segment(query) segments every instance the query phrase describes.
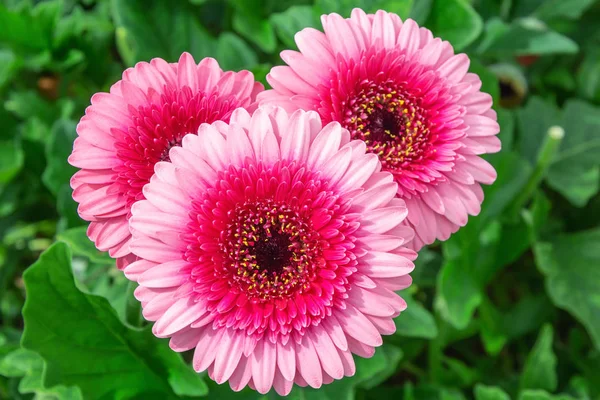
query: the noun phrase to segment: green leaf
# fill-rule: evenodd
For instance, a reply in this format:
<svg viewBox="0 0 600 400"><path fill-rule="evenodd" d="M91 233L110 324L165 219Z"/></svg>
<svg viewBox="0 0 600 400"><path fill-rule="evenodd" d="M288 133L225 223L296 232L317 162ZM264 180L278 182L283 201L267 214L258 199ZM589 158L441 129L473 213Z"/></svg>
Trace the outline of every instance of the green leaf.
<svg viewBox="0 0 600 400"><path fill-rule="evenodd" d="M501 322L509 339L514 339L535 331L544 323L550 321L555 310L551 305L550 301L544 296L533 296L529 295L524 297L505 314Z"/></svg>
<svg viewBox="0 0 600 400"><path fill-rule="evenodd" d="M577 72L576 78L577 78L578 93L585 98L591 101L600 102L600 48L592 47L585 55L585 57Z"/></svg>
<svg viewBox="0 0 600 400"><path fill-rule="evenodd" d="M27 7L23 7L18 11L9 10L0 2L0 26L4 27L0 31L0 42L6 43L15 50L23 52L35 52L42 51L51 47L49 32L45 31L44 26L40 23L40 19L36 18L31 10Z"/></svg>
<svg viewBox="0 0 600 400"><path fill-rule="evenodd" d="M460 51L476 40L483 30L483 23L481 18L467 0L434 0L432 8L426 25L433 31L434 35L450 42L456 50Z"/></svg>
<svg viewBox="0 0 600 400"><path fill-rule="evenodd" d="M485 297L479 307L479 316L482 342L487 353L494 356L500 352L506 343L508 338L505 332L502 315L491 302Z"/></svg>
<svg viewBox="0 0 600 400"><path fill-rule="evenodd" d="M294 35L301 30L309 27L318 28L320 27L320 23L311 6L293 6L283 12L270 15L270 20L279 38L287 48L297 49L294 39Z"/></svg>
<svg viewBox="0 0 600 400"><path fill-rule="evenodd" d="M534 247L535 260L538 267L546 278L545 284L547 292L555 305L568 311L585 326L597 349L600 349L600 270L598 266L600 262L600 228L576 233L559 235L548 242L539 242Z"/></svg>
<svg viewBox="0 0 600 400"><path fill-rule="evenodd" d="M4 140L0 141L0 185L4 184L10 181L21 169L23 167L25 155L19 140L15 139L16 140Z"/></svg>
<svg viewBox="0 0 600 400"><path fill-rule="evenodd" d="M407 337L424 338L430 339L435 338L438 334L437 326L433 317L429 311L413 298L407 291L398 292L407 303L407 309L394 319L396 327L396 335Z"/></svg>
<svg viewBox="0 0 600 400"><path fill-rule="evenodd" d="M526 390L519 395L518 400L577 400L569 395L552 395L545 391L541 390Z"/></svg>
<svg viewBox="0 0 600 400"><path fill-rule="evenodd" d="M390 344L384 344L383 346L377 349L385 356L385 368L378 373L369 378L365 373L365 377L359 385L361 388L370 389L374 388L380 385L385 381L396 373L398 365L404 355L402 350L400 348ZM368 368L361 366L362 369Z"/></svg>
<svg viewBox="0 0 600 400"><path fill-rule="evenodd" d="M180 356L169 349L166 342L154 337L149 328L142 330L132 329L122 324L105 298L82 293L75 285L71 271L70 251L66 243L56 242L24 274L27 297L23 312L25 327L22 342L24 348L38 352L44 359L47 365L44 384L49 387L57 384L78 385L85 399L118 398L139 396L148 397L174 398L178 395L202 395L206 393L206 387L199 375L195 374L190 367L183 363ZM195 387L186 383L191 379L195 380Z"/></svg>
<svg viewBox="0 0 600 400"><path fill-rule="evenodd" d="M411 16L415 1L413 0L387 0L380 6L383 10L394 13L400 16L403 20ZM420 0L415 3L423 2L427 3L427 0Z"/></svg>
<svg viewBox="0 0 600 400"><path fill-rule="evenodd" d="M426 21L429 16L433 2L433 0L420 0L412 2L414 3L411 10L410 9L409 17L416 21L420 26L424 25Z"/></svg>
<svg viewBox="0 0 600 400"><path fill-rule="evenodd" d="M480 384L476 384L474 390L475 400L510 400L510 396L501 389L497 387L487 386Z"/></svg>
<svg viewBox="0 0 600 400"><path fill-rule="evenodd" d="M41 97L38 93L32 90L12 92L5 104L5 108L23 120L27 120L33 118L37 118L50 125L59 117L68 117L72 110L72 100L64 99L57 102L50 102Z"/></svg>
<svg viewBox="0 0 600 400"><path fill-rule="evenodd" d="M276 48L276 41L274 29L267 19L263 19L256 15L237 12L234 15L232 23L234 30L247 39L255 44L260 48L267 53L273 53Z"/></svg>
<svg viewBox="0 0 600 400"><path fill-rule="evenodd" d="M443 372L440 382L445 385L451 385L461 387L473 386L471 385L478 380L478 372L462 361L451 357L444 357L443 361L446 367Z"/></svg>
<svg viewBox="0 0 600 400"><path fill-rule="evenodd" d="M258 60L257 56L251 48L240 38L234 34L226 32L220 35L218 42L218 47L216 53L216 58L223 70L232 70L237 71L243 69L250 69L258 64Z"/></svg>
<svg viewBox="0 0 600 400"><path fill-rule="evenodd" d="M42 181L54 195L57 195L62 186L69 183L70 179L77 169L68 164L67 159L72 150L73 143L76 137L76 123L73 121L60 119L55 122L50 133L50 137L46 143L46 147L45 151L46 155L47 165L42 177Z"/></svg>
<svg viewBox="0 0 600 400"><path fill-rule="evenodd" d="M580 207L584 206L592 196L598 192L600 171L600 137L598 133L600 129L600 109L578 99L573 99L566 102L561 124L565 131L565 136L562 142L560 150L548 172L547 181L549 185L562 194L574 205Z"/></svg>
<svg viewBox="0 0 600 400"><path fill-rule="evenodd" d="M506 26L499 30L497 26L494 30L487 33L494 36L484 38L486 45L483 47L479 47L479 51L486 55L503 56L534 55L563 54L574 54L578 52L579 48L576 42L565 36L549 29L540 21L533 19L515 21L511 26Z"/></svg>
<svg viewBox="0 0 600 400"><path fill-rule="evenodd" d="M107 252L102 252L97 249L92 241L87 237L86 233L87 227L82 226L70 229L60 233L57 235L57 239L68 244L75 255L83 256L89 259L91 262L100 264L109 265L114 264L114 260L109 256Z"/></svg>
<svg viewBox="0 0 600 400"><path fill-rule="evenodd" d="M17 349L6 355L0 362L0 375L8 377L21 377L25 375L31 367L32 364L41 360L38 354L29 350L21 349Z"/></svg>
<svg viewBox="0 0 600 400"><path fill-rule="evenodd" d="M557 360L552 348L553 340L553 328L549 325L545 325L542 329L534 346L528 356L521 374L520 385L520 390L531 389L541 389L551 391L556 390L558 383L558 379L556 370Z"/></svg>
<svg viewBox="0 0 600 400"><path fill-rule="evenodd" d="M540 7L536 9L533 15L542 20L549 20L559 18L577 19L581 17L585 10L591 6L596 0L545 0Z"/></svg>
<svg viewBox="0 0 600 400"><path fill-rule="evenodd" d="M482 296L480 285L475 276L471 267L460 262L459 258L446 261L439 276L438 285L438 296L436 304L443 317L458 329L463 329L467 327L475 310L481 302Z"/></svg>
<svg viewBox="0 0 600 400"><path fill-rule="evenodd" d="M538 152L550 127L554 125L560 126L565 130L565 135L558 153L553 160L547 174L546 179L549 185L564 196L574 205L580 207L584 206L599 190L600 161L600 139L597 134L600 129L599 108L577 99L568 100L562 113L550 103L534 96L523 110L519 110L520 151L531 164L535 164Z"/></svg>
<svg viewBox="0 0 600 400"><path fill-rule="evenodd" d="M0 90L11 80L19 66L19 61L11 50L7 49L0 49Z"/></svg>
<svg viewBox="0 0 600 400"><path fill-rule="evenodd" d="M186 51L191 53L198 62L203 57L214 56L215 50L215 41L197 19L194 11L186 0L175 0L167 2L157 2L150 8L145 0L111 0L111 10L117 29L118 50L128 66L132 66L139 61L149 61L155 57L160 57L170 62L176 62L182 53Z"/></svg>
<svg viewBox="0 0 600 400"><path fill-rule="evenodd" d="M424 247L419 251L419 255L415 261L415 268L411 274L413 280L413 284L420 288L431 287L435 287L438 275L442 265L443 259L440 254L429 249L429 247Z"/></svg>
<svg viewBox="0 0 600 400"><path fill-rule="evenodd" d="M590 169L586 170L579 165L570 165L563 162L564 170L557 167L552 167L547 177L547 181L550 186L562 194L574 205L578 207L582 207L586 205L591 198L600 190L600 167L595 166Z"/></svg>
<svg viewBox="0 0 600 400"><path fill-rule="evenodd" d="M45 388L42 383L43 377L44 364L43 360L37 353L20 348L10 353L0 361L0 375L22 378L19 384L19 392L23 394L34 393L38 399L47 396L50 398L57 398L61 400L77 400L82 399L80 391L77 387L66 387L62 385L58 385L50 388Z"/></svg>
<svg viewBox="0 0 600 400"><path fill-rule="evenodd" d="M560 112L556 106L544 99L534 96L527 102L526 106L517 111L520 135L518 145L519 152L532 166L535 165L540 147L549 128L560 123Z"/></svg>
<svg viewBox="0 0 600 400"><path fill-rule="evenodd" d="M409 15L414 0L316 0L315 4L315 8L318 14L322 14L337 13L346 18L350 16L352 9L357 8L363 9L367 13L375 13L377 10L382 9L389 12L397 13L401 18L405 19Z"/></svg>

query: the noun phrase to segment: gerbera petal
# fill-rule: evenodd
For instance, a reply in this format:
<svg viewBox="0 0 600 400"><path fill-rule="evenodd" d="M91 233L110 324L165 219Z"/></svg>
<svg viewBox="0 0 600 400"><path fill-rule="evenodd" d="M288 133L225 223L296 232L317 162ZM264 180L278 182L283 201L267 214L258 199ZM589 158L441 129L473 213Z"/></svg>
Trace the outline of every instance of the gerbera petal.
<svg viewBox="0 0 600 400"><path fill-rule="evenodd" d="M290 392L293 383L317 388L355 372L350 349L360 355L371 354L381 342L381 333L389 333L394 325L392 318L407 306L392 290L406 287L410 280L397 278L411 272L416 253L402 246L414 236L412 228L403 224L407 209L402 199L396 199L392 174L381 172L377 157L365 154L366 144L349 140L349 134L336 123L324 127L315 112L298 111L290 117L282 108L266 106L251 114L237 110L229 123L219 121L201 126L199 135L186 135L180 148L171 149L169 161L156 163L155 173L143 191L148 197L132 206L130 250L140 259L125 268L126 276L140 283L134 294L142 303L144 317L155 322L152 333L160 337L172 337L171 347L180 352L194 347L193 368L221 384L229 379L232 389L238 391L247 385L264 394L273 388L282 395ZM103 235L104 225L97 225L89 234L94 240ZM323 144L323 154L318 153L319 144Z"/></svg>

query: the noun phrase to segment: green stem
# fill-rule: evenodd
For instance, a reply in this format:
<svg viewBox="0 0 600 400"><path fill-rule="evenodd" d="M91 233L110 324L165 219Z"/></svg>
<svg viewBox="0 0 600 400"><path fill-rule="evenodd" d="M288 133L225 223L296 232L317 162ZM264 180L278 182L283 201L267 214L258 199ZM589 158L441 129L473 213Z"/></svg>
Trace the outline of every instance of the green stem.
<svg viewBox="0 0 600 400"><path fill-rule="evenodd" d="M143 320L141 312L141 303L135 298L133 293L137 286L137 283L130 281L127 288L127 295L125 315L126 321L131 325L135 327L140 327Z"/></svg>
<svg viewBox="0 0 600 400"><path fill-rule="evenodd" d="M551 126L548 131L538 155L536 165L526 184L514 201L509 215L518 215L521 209L525 206L537 189L544 178L556 154L560 144L564 136L564 131L562 127L556 126Z"/></svg>

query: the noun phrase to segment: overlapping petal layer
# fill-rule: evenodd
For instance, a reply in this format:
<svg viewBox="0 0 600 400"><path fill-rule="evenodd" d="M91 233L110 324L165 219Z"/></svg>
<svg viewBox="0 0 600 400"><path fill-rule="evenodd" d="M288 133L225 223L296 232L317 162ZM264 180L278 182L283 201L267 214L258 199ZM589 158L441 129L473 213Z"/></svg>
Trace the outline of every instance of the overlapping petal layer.
<svg viewBox="0 0 600 400"><path fill-rule="evenodd" d="M356 8L348 20L334 13L322 16L323 32L310 28L304 29L295 36L299 52L286 50L280 54L288 65L274 67L266 78L273 88L259 95L260 104L277 104L291 111L297 109L316 110L325 122L337 121L350 131L352 138L365 141L368 151L378 155L384 169L392 173L398 185L397 196L405 200L409 213L405 223L415 229L416 235L411 247L417 250L437 239L445 240L460 227L465 225L469 215L478 215L483 197L481 184L492 184L496 178L496 171L479 155L499 151L498 126L490 95L481 91L481 82L478 76L468 72L469 60L465 54L456 54L449 43L433 37L431 31L420 27L410 19L403 21L395 14L382 11L368 15Z"/></svg>
<svg viewBox="0 0 600 400"><path fill-rule="evenodd" d="M132 204L144 197L142 189L154 172L154 166L158 161L168 160L169 148L180 145L183 135L196 131L201 123L220 120L228 121L233 111L238 107L254 109L256 96L264 87L255 81L250 71L232 72L223 72L214 59L206 58L197 64L189 53L184 53L178 63L170 64L161 59L154 59L149 63L142 62L124 72L123 79L112 86L109 93L98 93L93 96L84 116L76 127L78 135L69 162L80 169L72 178L73 197L79 204L78 213L84 220L90 221L88 235L100 250L109 252L120 268L134 259L129 250L130 235L128 221Z"/></svg>
<svg viewBox="0 0 600 400"><path fill-rule="evenodd" d="M394 291L408 287L416 253L406 247L415 234L404 222L408 211L404 201L395 197L398 188L390 173L381 171L381 164L362 141L351 141L349 132L334 121L323 128L318 113L299 111L290 116L281 108L264 107L251 114L242 109L235 110L229 123L202 124L197 135L185 135L181 146L169 150L170 162L159 162L149 184L142 189L145 199L134 204L130 222L133 238L130 248L139 259L124 268L127 277L140 283L135 296L142 302L144 318L154 322L153 331L158 337L170 337L170 347L176 351L194 350L193 369L207 372L218 383L228 382L234 391L249 385L264 394L273 387L281 396L289 393L293 385L317 387L355 373L353 354L369 358L382 342L381 335L395 332L394 319L407 305Z"/></svg>

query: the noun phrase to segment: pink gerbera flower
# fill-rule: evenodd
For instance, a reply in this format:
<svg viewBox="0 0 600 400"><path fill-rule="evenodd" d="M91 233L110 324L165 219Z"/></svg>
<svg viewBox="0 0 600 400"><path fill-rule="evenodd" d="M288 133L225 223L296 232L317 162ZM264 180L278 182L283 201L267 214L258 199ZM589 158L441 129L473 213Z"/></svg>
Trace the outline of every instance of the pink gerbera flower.
<svg viewBox="0 0 600 400"><path fill-rule="evenodd" d="M335 14L321 16L325 33L309 28L298 33L295 38L300 52L286 50L281 53L282 58L289 66L274 67L266 78L274 89L258 95L261 103L276 103L291 111L298 108L318 111L324 122L337 121L350 131L352 138L365 141L368 151L378 155L384 169L392 173L398 185L398 197L405 199L409 212L406 224L415 227L416 235L412 246L417 249L438 239L444 240L467 222L468 215L478 215L483 196L480 183L491 184L497 178L494 168L477 155L500 151L500 142L496 135L499 130L490 94L480 92L481 82L477 75L468 72L469 60L465 54L455 55L450 44L432 36L431 32L409 19L403 22L396 14L379 11L374 15L366 15L361 9L354 9L349 20Z"/></svg>
<svg viewBox="0 0 600 400"><path fill-rule="evenodd" d="M354 373L353 353L369 358L382 342L381 335L395 332L394 317L407 307L404 301L393 291L409 287L416 252L403 247L413 236L413 229L402 224L407 212L404 201L395 197L396 186L390 173L380 171L381 166L375 154L367 154L364 142L350 140L350 134L335 122L323 128L317 113L297 111L290 118L282 108L260 109L251 116L243 109L234 112L229 125L221 122L201 125L198 135L184 136L182 147L170 149L170 162L159 162L150 183L143 189L146 199L133 205L131 223L133 237L131 250L140 259L124 268L125 276L140 283L135 295L142 302L144 318L155 322L152 332L159 337L171 337L170 346L175 351L194 349L193 366L198 373L207 369L210 377L220 384L228 380L232 389L238 391L247 385L265 394L273 386L279 394L288 395L294 383L315 388Z"/></svg>
<svg viewBox="0 0 600 400"><path fill-rule="evenodd" d="M201 123L219 120L228 121L233 110L239 107L254 109L256 94L264 88L249 71L236 72L222 72L215 59L205 58L197 66L191 54L184 53L178 63L170 64L161 59L154 59L149 63L142 62L124 72L123 79L112 86L109 93L96 93L91 100L92 104L77 126L78 137L75 141L73 152L69 158L69 163L81 169L72 178L73 197L79 204L78 212L82 219L91 222L87 232L98 248L116 258L120 268L134 259L129 250L130 235L128 221L132 204L143 198L142 188L154 173L154 166L158 161L168 160L169 148L180 145L184 134L197 132Z"/></svg>

